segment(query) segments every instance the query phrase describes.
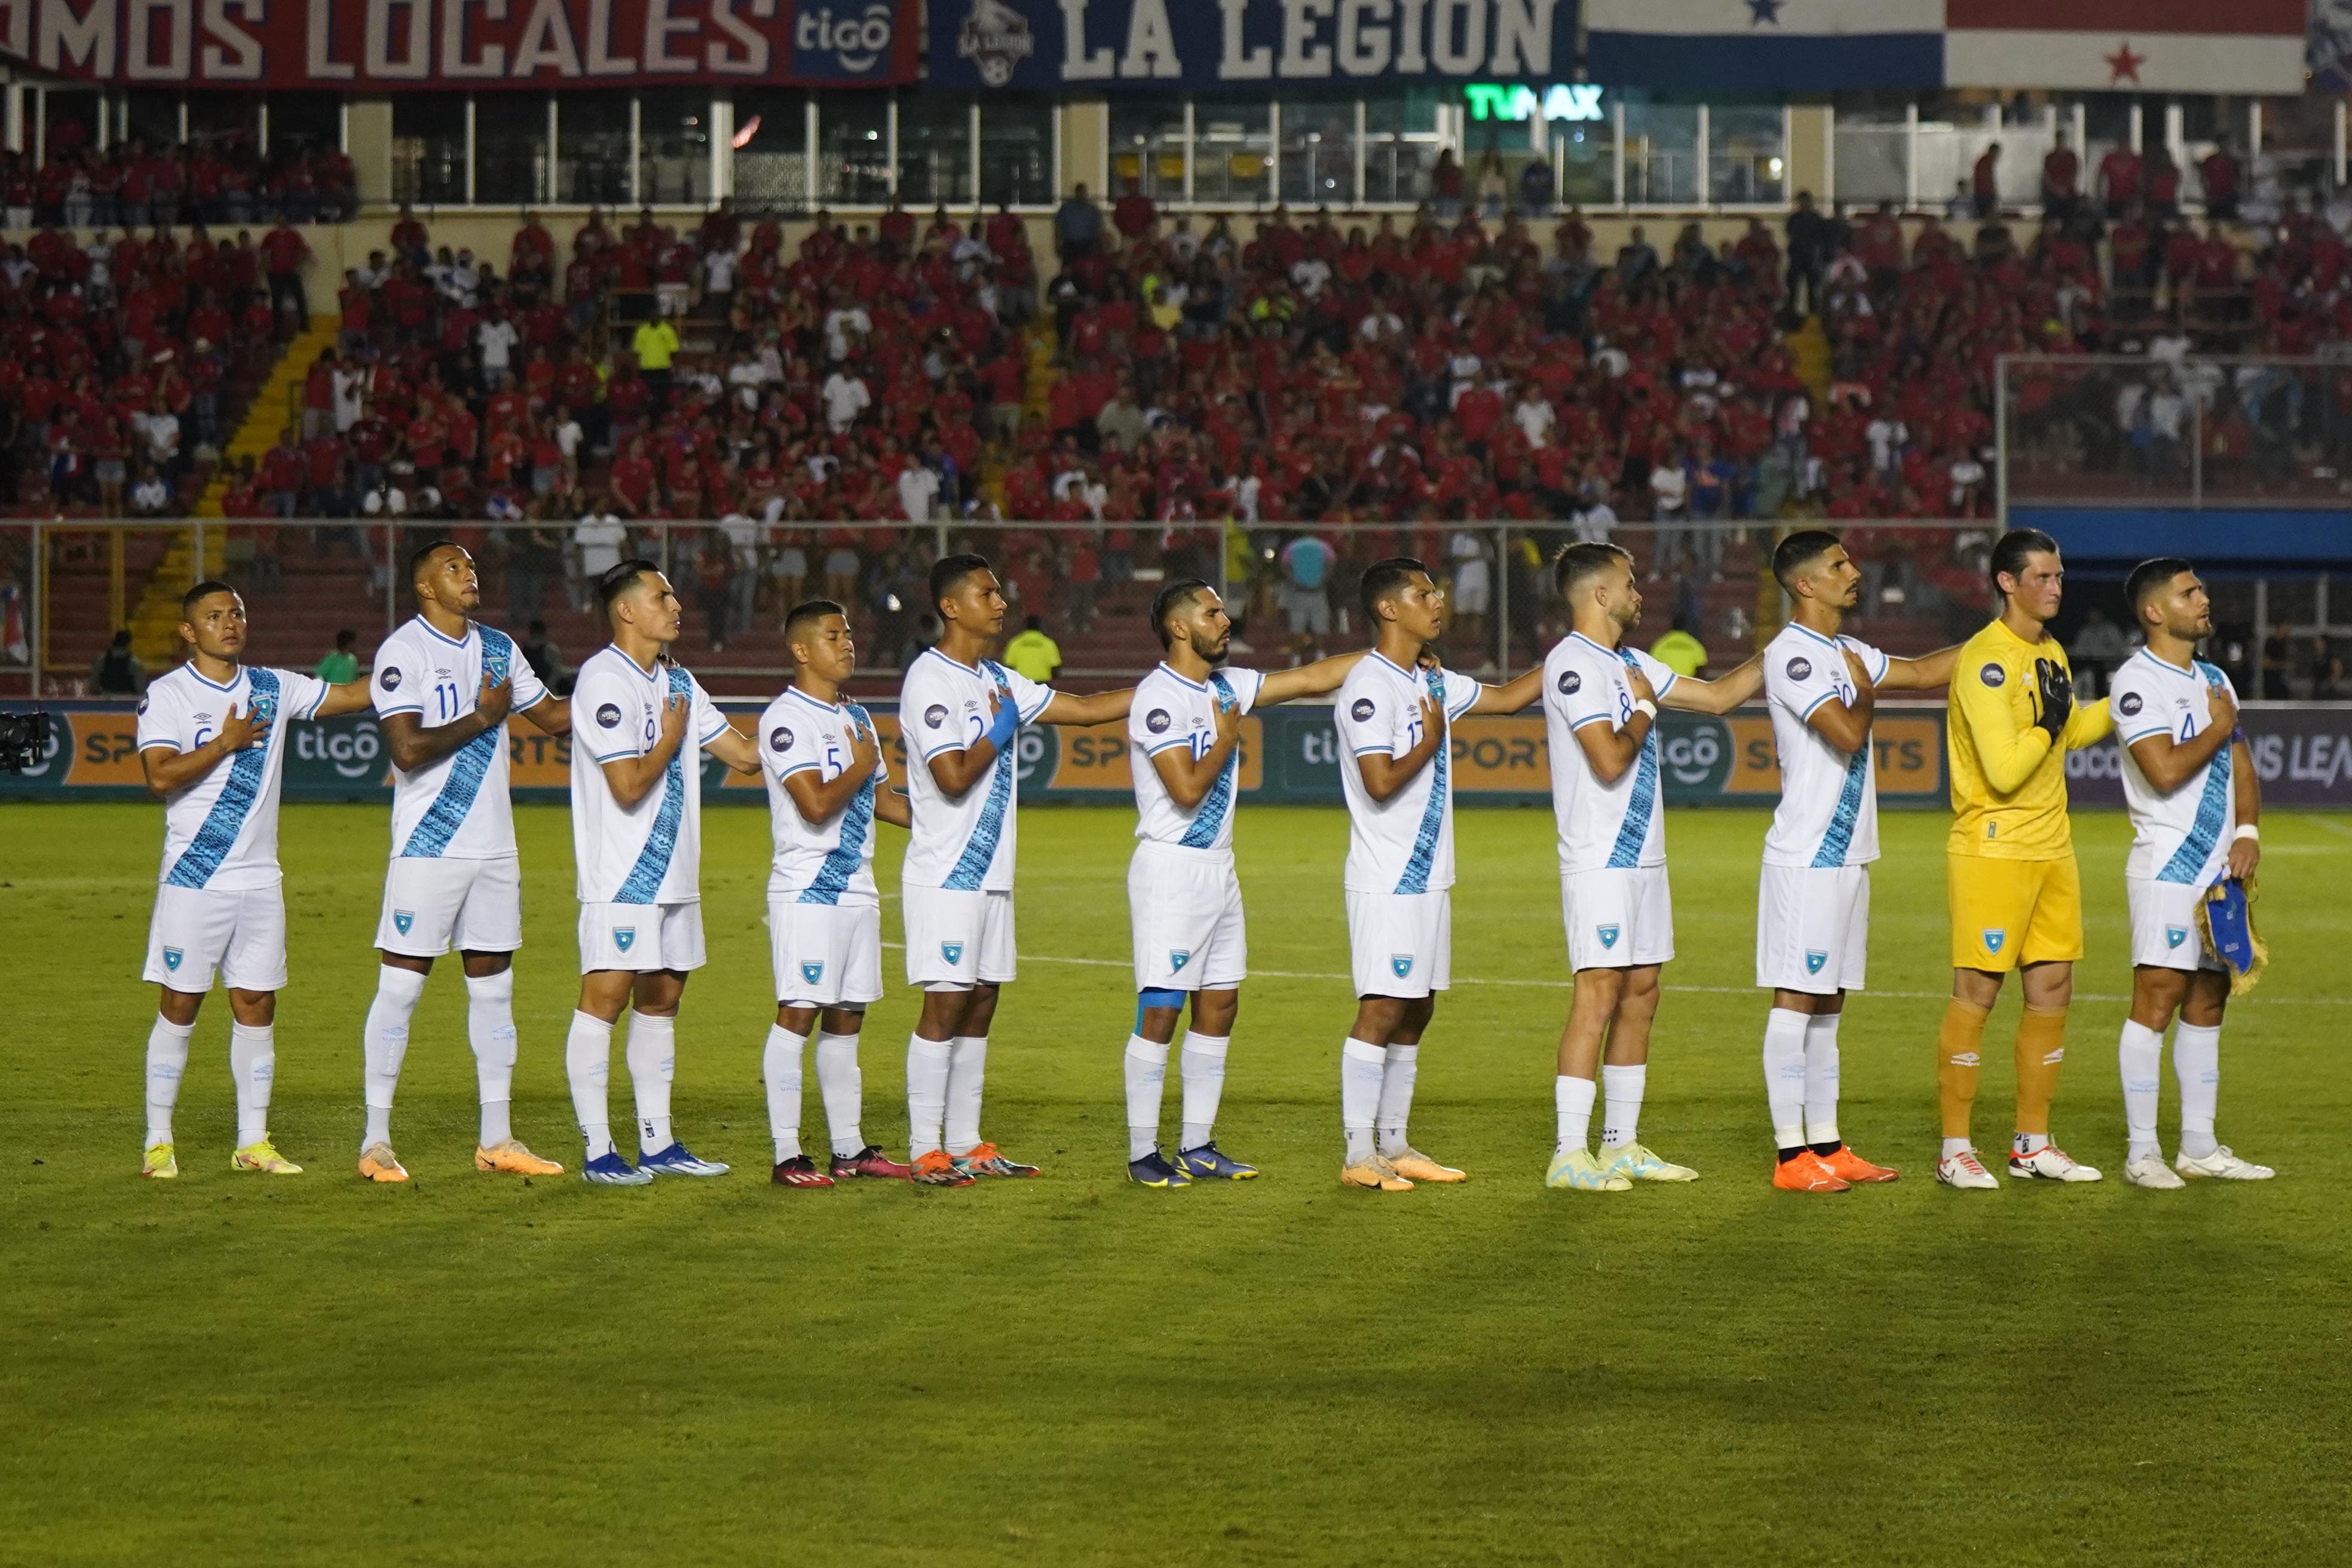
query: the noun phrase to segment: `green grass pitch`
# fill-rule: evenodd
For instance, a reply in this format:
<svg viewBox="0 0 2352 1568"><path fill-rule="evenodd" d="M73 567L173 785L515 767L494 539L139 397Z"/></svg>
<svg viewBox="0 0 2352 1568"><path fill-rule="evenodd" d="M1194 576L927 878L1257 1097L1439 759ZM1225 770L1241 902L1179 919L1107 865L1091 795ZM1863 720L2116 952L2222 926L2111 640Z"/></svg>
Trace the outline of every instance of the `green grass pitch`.
<svg viewBox="0 0 2352 1568"><path fill-rule="evenodd" d="M208 1003L180 1107L181 1183L138 1182L142 1049L153 1001L138 976L161 828L154 807L78 805L0 811L0 933L11 976L0 1142L1 1563L2220 1563L2340 1562L2347 1502L2346 1068L2352 817L2282 815L2268 824L2262 906L2273 967L2225 1030L2221 1135L2282 1172L2273 1184L2150 1194L2126 1187L2114 1045L2125 988L2121 817L2077 819L2091 925L2055 1131L2106 1183L1960 1195L1935 1186L1932 1038L1947 983L1940 816L1888 814L1875 880L1872 982L1844 1026L1844 1131L1904 1180L1830 1200L1769 1191L1751 953L1760 812L1678 811L1668 826L1682 955L1659 1019L1643 1136L1706 1179L1608 1198L1545 1192L1553 1046L1567 1000L1548 814L1464 813L1452 990L1423 1050L1415 1140L1473 1173L1467 1186L1381 1198L1338 1186L1337 1050L1349 1020L1338 810L1244 809L1238 841L1255 942L1220 1139L1268 1173L1255 1184L1163 1194L1124 1185L1119 1054L1132 1012L1123 891L1132 815L1107 809L1024 813L1019 912L1023 968L995 1027L985 1131L1046 1178L955 1192L772 1190L758 1058L772 1008L761 906L767 822L756 809L707 813L703 882L711 963L689 985L679 1031L678 1126L731 1177L626 1192L477 1175L461 984L446 963L418 1014L394 1127L414 1185L374 1189L356 1180L360 1049L387 829L379 808L292 806L283 820L294 982L280 1002L275 1135L310 1173L286 1181L233 1175L225 998ZM520 809L530 942L519 963L518 1133L577 1165L561 1054L577 976L566 816ZM866 1037L866 1130L903 1152L903 1060L914 995L895 984ZM1990 1029L1979 1141L1997 1149L2009 1123L2014 986ZM887 830L882 886L895 889L901 835ZM803 1137L824 1142L813 1073ZM630 1107L616 1045L615 1120Z"/></svg>

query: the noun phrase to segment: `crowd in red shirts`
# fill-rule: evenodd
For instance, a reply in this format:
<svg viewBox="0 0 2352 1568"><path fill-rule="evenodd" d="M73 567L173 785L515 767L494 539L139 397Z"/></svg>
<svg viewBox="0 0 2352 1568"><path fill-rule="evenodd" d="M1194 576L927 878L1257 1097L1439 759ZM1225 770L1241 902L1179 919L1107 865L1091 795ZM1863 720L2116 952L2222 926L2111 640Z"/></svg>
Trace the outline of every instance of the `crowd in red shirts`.
<svg viewBox="0 0 2352 1568"><path fill-rule="evenodd" d="M192 223L235 226L272 219L299 223L345 221L357 212L355 172L351 159L340 150L298 150L265 160L243 139L208 141L195 145L156 143L135 138L100 149L89 144L78 123L68 121L51 126L44 161L20 151L0 154L0 199L10 229L53 224L77 229Z"/></svg>

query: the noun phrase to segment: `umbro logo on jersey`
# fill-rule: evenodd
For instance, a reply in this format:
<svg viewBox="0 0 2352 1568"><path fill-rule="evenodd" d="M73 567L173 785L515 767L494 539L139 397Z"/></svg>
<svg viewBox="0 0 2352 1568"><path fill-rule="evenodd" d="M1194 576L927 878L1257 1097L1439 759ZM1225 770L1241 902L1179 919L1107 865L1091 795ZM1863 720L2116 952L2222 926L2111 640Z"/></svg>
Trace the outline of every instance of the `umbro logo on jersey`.
<svg viewBox="0 0 2352 1568"><path fill-rule="evenodd" d="M1801 657L1791 658L1786 667L1786 672L1790 679L1796 680L1805 680L1813 672L1810 660Z"/></svg>
<svg viewBox="0 0 2352 1568"><path fill-rule="evenodd" d="M2188 932L2187 928L2176 926L2167 926L2165 930L2168 947L2177 949L2187 940Z"/></svg>
<svg viewBox="0 0 2352 1568"><path fill-rule="evenodd" d="M1829 955L1824 950L1807 950L1805 957L1808 974L1819 974L1825 965Z"/></svg>
<svg viewBox="0 0 2352 1568"><path fill-rule="evenodd" d="M793 745L794 736L790 728L780 726L770 732L770 744L772 749L781 752L788 750Z"/></svg>
<svg viewBox="0 0 2352 1568"><path fill-rule="evenodd" d="M1351 718L1358 722L1369 721L1375 710L1375 705L1370 698L1363 698L1356 700L1350 708Z"/></svg>
<svg viewBox="0 0 2352 1568"><path fill-rule="evenodd" d="M613 933L614 943L618 950L626 953L633 947L635 933L634 927L615 929Z"/></svg>
<svg viewBox="0 0 2352 1568"><path fill-rule="evenodd" d="M954 942L941 942L940 946L941 955L946 963L951 966L960 965L964 951L965 943Z"/></svg>
<svg viewBox="0 0 2352 1568"><path fill-rule="evenodd" d="M1189 950L1185 951L1171 950L1170 956L1171 972L1180 972L1188 963L1192 955Z"/></svg>
<svg viewBox="0 0 2352 1568"><path fill-rule="evenodd" d="M811 962L803 961L800 966L802 975L805 983L814 985L821 981L825 964L821 961Z"/></svg>
<svg viewBox="0 0 2352 1568"><path fill-rule="evenodd" d="M1979 671L1979 678L1983 685L1990 689L1998 689L2005 683L2007 672L1997 663L1986 663Z"/></svg>
<svg viewBox="0 0 2352 1568"><path fill-rule="evenodd" d="M1580 671L1570 669L1562 672L1557 683L1557 689L1562 695L1573 695L1580 689L1581 682Z"/></svg>
<svg viewBox="0 0 2352 1568"><path fill-rule="evenodd" d="M1171 726L1172 721L1171 714L1166 710L1155 709L1147 716L1146 724L1149 731L1155 734L1164 733Z"/></svg>
<svg viewBox="0 0 2352 1568"><path fill-rule="evenodd" d="M166 946L163 951L163 956L168 970L176 972L184 958L184 951L179 948Z"/></svg>
<svg viewBox="0 0 2352 1568"><path fill-rule="evenodd" d="M388 667L378 673L377 679L382 688L387 692L396 690L403 680L402 671L396 667Z"/></svg>
<svg viewBox="0 0 2352 1568"><path fill-rule="evenodd" d="M1415 955L1408 953L1391 955L1391 964L1393 974L1400 979L1409 976L1414 965Z"/></svg>
<svg viewBox="0 0 2352 1568"><path fill-rule="evenodd" d="M2116 710L2126 716L2135 716L2141 711L2144 704L2141 695L2137 692L2126 692L2116 702Z"/></svg>
<svg viewBox="0 0 2352 1568"><path fill-rule="evenodd" d="M1982 931L1984 945L1988 952L2000 953L2005 942L2006 935L2005 929L1986 928Z"/></svg>
<svg viewBox="0 0 2352 1568"><path fill-rule="evenodd" d="M616 704L606 703L598 708L595 714L596 721L601 727L610 729L617 727L621 719L621 711Z"/></svg>
<svg viewBox="0 0 2352 1568"><path fill-rule="evenodd" d="M1621 929L1618 924L1606 924L1596 927L1596 934L1605 949L1612 949L1619 939Z"/></svg>
<svg viewBox="0 0 2352 1568"><path fill-rule="evenodd" d="M414 911L394 910L394 922L398 932L404 936L410 933L414 921Z"/></svg>

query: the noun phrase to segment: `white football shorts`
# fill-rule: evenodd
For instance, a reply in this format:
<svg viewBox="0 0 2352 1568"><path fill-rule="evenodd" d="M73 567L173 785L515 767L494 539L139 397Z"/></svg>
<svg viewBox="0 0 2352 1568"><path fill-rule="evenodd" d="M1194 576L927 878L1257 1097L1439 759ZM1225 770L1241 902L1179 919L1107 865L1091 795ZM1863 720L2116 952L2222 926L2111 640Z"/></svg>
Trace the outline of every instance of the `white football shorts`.
<svg viewBox="0 0 2352 1568"><path fill-rule="evenodd" d="M1868 931L1869 880L1867 866L1821 868L1768 865L1761 867L1756 946L1757 985L1816 995L1864 989Z"/></svg>
<svg viewBox="0 0 2352 1568"><path fill-rule="evenodd" d="M902 912L906 939L907 983L938 990L969 990L978 983L1008 984L1016 978L1013 909L1011 890L962 890L902 885Z"/></svg>
<svg viewBox="0 0 2352 1568"><path fill-rule="evenodd" d="M1450 890L1400 895L1348 890L1346 899L1356 994L1419 999L1450 985Z"/></svg>
<svg viewBox="0 0 2352 1568"><path fill-rule="evenodd" d="M1561 874L1563 922L1571 973L1590 969L1642 967L1664 963L1675 957L1672 907L1666 868L1662 866L1604 868Z"/></svg>
<svg viewBox="0 0 2352 1568"><path fill-rule="evenodd" d="M1221 990L1237 987L1246 975L1246 931L1241 891L1232 856L1147 841L1139 843L1127 877L1137 989Z"/></svg>
<svg viewBox="0 0 2352 1568"><path fill-rule="evenodd" d="M879 901L845 901L835 904L801 902L797 891L771 893L767 908L776 998L780 1005L832 1007L862 1005L878 1000L883 994L880 963L881 923Z"/></svg>
<svg viewBox="0 0 2352 1568"><path fill-rule="evenodd" d="M520 880L518 858L507 856L487 859L394 857L389 863L375 945L384 952L410 957L436 958L456 949L462 952L512 952L521 946Z"/></svg>
<svg viewBox="0 0 2352 1568"><path fill-rule="evenodd" d="M698 901L662 905L605 902L582 903L579 928L582 971L685 972L701 967L706 961L703 928Z"/></svg>
<svg viewBox="0 0 2352 1568"><path fill-rule="evenodd" d="M282 990L288 982L286 924L282 883L262 888L235 890L160 886L152 921L143 980L180 992L201 995L210 991L216 970L224 986L254 993Z"/></svg>
<svg viewBox="0 0 2352 1568"><path fill-rule="evenodd" d="M2189 971L2222 969L2221 963L2208 952L2199 931L2196 911L2206 889L2192 885L2126 878L2133 965Z"/></svg>

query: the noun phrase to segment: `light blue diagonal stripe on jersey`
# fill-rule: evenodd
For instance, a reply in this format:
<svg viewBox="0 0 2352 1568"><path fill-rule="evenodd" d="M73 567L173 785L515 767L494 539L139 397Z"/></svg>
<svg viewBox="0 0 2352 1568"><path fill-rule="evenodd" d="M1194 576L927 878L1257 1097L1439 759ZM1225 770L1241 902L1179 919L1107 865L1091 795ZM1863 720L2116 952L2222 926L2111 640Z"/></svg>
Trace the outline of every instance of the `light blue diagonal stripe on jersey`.
<svg viewBox="0 0 2352 1568"><path fill-rule="evenodd" d="M1862 745L1851 755L1844 775L1842 790L1831 822L1812 864L1815 868L1832 868L1844 866L1857 823L1869 766L1869 737L1865 734Z"/></svg>
<svg viewBox="0 0 2352 1568"><path fill-rule="evenodd" d="M815 877L796 901L803 904L837 905L854 875L865 861L865 847L873 818L876 786L874 776L869 775L845 809L836 847L827 854Z"/></svg>
<svg viewBox="0 0 2352 1568"><path fill-rule="evenodd" d="M2189 834L2158 874L2158 882L2193 885L2217 846L2230 805L2232 762L2231 746L2227 744L2208 763L2203 791ZM2200 661L2198 668L2210 688L2219 685L2223 678L2219 670Z"/></svg>
<svg viewBox="0 0 2352 1568"><path fill-rule="evenodd" d="M1239 763L1238 744L1197 808L1194 818L1179 842L1181 847L1199 848L1213 847L1233 802ZM1234 694L1223 672L1216 672L1210 677L1210 684L1220 706L1233 702Z"/></svg>
<svg viewBox="0 0 2352 1568"><path fill-rule="evenodd" d="M641 905L653 903L670 866L682 820L686 793L685 759L688 744L684 740L665 772L662 800L648 837L635 865L615 897L614 902ZM685 671L673 666L669 668L668 696L690 698L691 683Z"/></svg>
<svg viewBox="0 0 2352 1568"><path fill-rule="evenodd" d="M1000 753L992 767L989 792L970 841L943 885L947 889L971 890L980 889L996 853L1014 784L1014 756L1018 729L1016 724L1014 742ZM1013 700L1003 679L1003 670L992 661L982 661L981 668L997 686L1004 701Z"/></svg>
<svg viewBox="0 0 2352 1568"><path fill-rule="evenodd" d="M1400 895L1420 894L1428 891L1428 883L1449 797L1449 742L1442 740L1433 757L1429 793L1412 851L1395 891ZM1434 669L1428 672L1427 683L1443 716L1446 701L1443 672Z"/></svg>
<svg viewBox="0 0 2352 1568"><path fill-rule="evenodd" d="M1638 758L1633 783L1625 815L1607 864L1611 869L1638 867L1655 807L1659 785L1658 738L1654 721ZM1639 672L1639 663L1628 651L1619 649L1619 658L1628 669Z"/></svg>
<svg viewBox="0 0 2352 1568"><path fill-rule="evenodd" d="M402 858L440 858L472 809L487 774L505 737L502 726L483 732L457 751L442 786L400 852ZM513 644L504 634L488 628L481 628L483 670L494 684L509 679Z"/></svg>
<svg viewBox="0 0 2352 1568"><path fill-rule="evenodd" d="M200 828L166 879L167 885L198 889L205 887L236 841L258 796L267 770L269 745L278 743L274 733L268 742L236 753L227 780ZM249 686L247 715L275 721L279 717L279 684L273 672L256 668L247 671Z"/></svg>

